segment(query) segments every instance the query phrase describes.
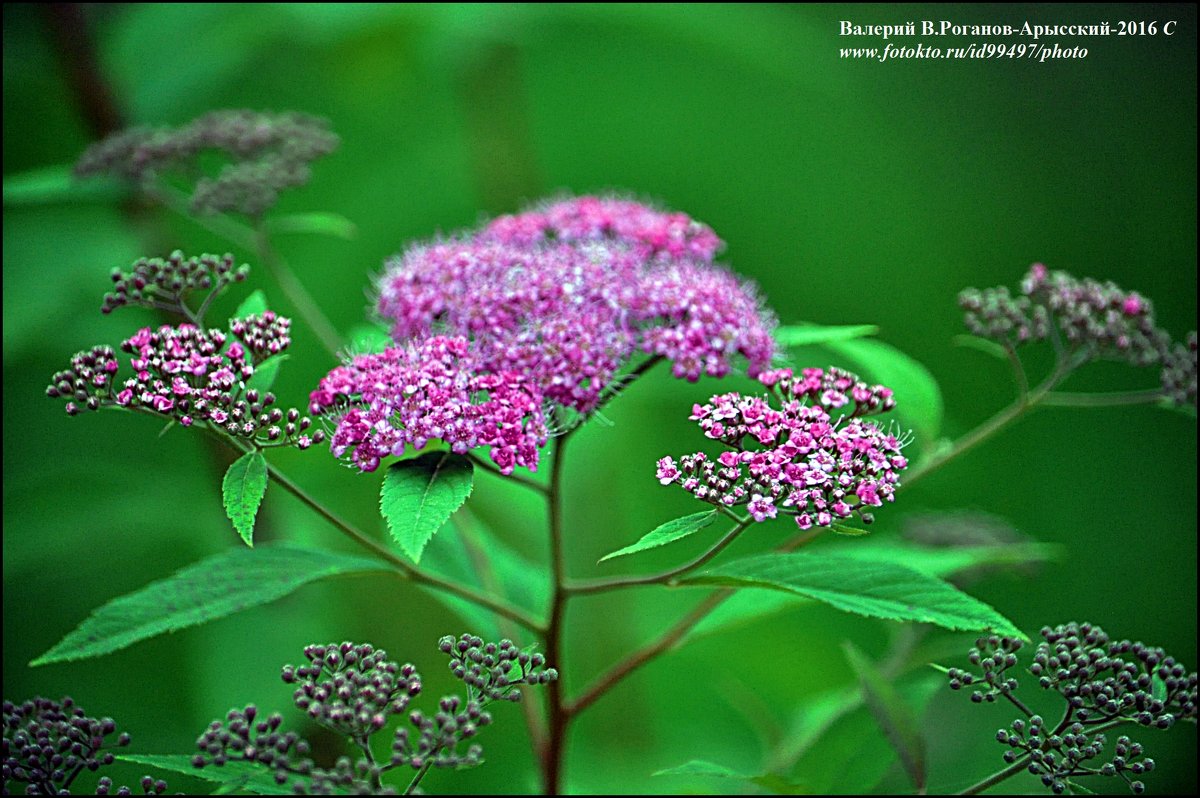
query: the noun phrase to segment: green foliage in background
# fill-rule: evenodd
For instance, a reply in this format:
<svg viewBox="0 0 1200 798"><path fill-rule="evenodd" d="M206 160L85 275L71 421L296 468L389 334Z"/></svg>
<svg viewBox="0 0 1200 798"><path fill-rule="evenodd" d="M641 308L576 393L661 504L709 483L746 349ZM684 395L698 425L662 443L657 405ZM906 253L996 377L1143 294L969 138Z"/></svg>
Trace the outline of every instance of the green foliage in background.
<svg viewBox="0 0 1200 798"><path fill-rule="evenodd" d="M1196 327L1196 16L1194 7L907 7L899 17L999 23L1035 14L1057 23L1157 14L1181 20L1176 38L1095 40L1084 61L855 62L838 59L838 20L894 21L895 7L158 4L87 8L98 61L124 124L177 125L214 108L296 110L327 117L343 141L305 187L285 194L272 229L276 242L354 353L378 345L378 332L364 323L371 275L410 241L452 232L546 195L618 190L678 208L711 225L727 243L724 261L757 283L786 328L797 365L844 365L921 398L899 411L925 452L975 426L1013 398L1007 364L954 342L963 331L955 296L962 287L1014 284L1032 261L1115 282L1153 299L1160 323L1177 336ZM143 255L226 250L228 244L197 223L142 205L114 184L71 185L65 169L97 135L45 8L9 4L4 10L4 697L71 694L93 713L117 717L140 755L190 752L199 731L229 708L279 694L278 667L312 639L365 639L420 664L443 633L498 631L493 614L383 574L286 492L249 484L222 497L222 477L233 463L196 436L120 413L69 419L42 392L73 352L158 320L145 310L98 313L110 270ZM875 619L846 614L790 593L753 589L762 599L753 616L731 601L680 644L598 703L572 729L569 782L576 792L723 791L910 790L917 777L933 792L963 788L1001 765L993 734L1009 715L966 707L925 672L889 673L889 653L909 645L928 663L961 657L971 635L938 631L912 641ZM863 575L897 561L930 578L1006 558L996 550L941 563L915 563L897 539L910 516L965 507L992 512L1050 548L1028 549L1033 571L974 570L969 592L1024 632L1077 618L1159 645L1196 667L1196 422L1150 407L1039 410L908 491L872 528L858 553ZM750 385L743 378L687 384L653 372L603 410L608 422L581 429L567 467L566 553L571 574L594 577L671 567L704 550L712 530L654 528L698 509L683 493L658 485L653 463L692 435L691 403ZM321 566L338 579L273 587L272 595L239 596L206 579L215 601L255 607L201 626L179 616L167 636L89 641L115 654L78 663L79 649L53 647L91 612L138 611L110 600L166 587L195 563L269 553L302 558L315 545L347 553ZM451 536L423 526L391 530L421 567L471 586L464 539L492 551L500 593L530 612L546 601L521 575L548 557L539 500L465 466L430 511L442 520L471 492L470 515ZM581 598L571 607L567 690L571 695L692 606L698 591L646 588ZM271 459L355 524L384 536L379 478L344 469L319 450L271 452ZM462 773L432 773L422 785L431 793L535 791L538 781L523 726L513 721L487 739L487 766ZM335 362L297 317L291 358L277 371L273 391L297 406ZM1148 738L1155 757L1175 764L1152 780L1152 791L1195 791L1195 726ZM1072 379L1067 391L1154 386L1154 375L1103 363ZM215 317L290 307L256 262L247 288L265 292L239 313L246 291L221 299ZM780 542L791 530L782 522L747 531L722 566ZM922 752L887 737L909 739L909 712L930 730ZM452 680L428 665L428 695L441 695ZM838 326L838 336L812 337L811 325ZM180 776L172 788L211 789ZM903 705L879 683L892 678Z"/></svg>

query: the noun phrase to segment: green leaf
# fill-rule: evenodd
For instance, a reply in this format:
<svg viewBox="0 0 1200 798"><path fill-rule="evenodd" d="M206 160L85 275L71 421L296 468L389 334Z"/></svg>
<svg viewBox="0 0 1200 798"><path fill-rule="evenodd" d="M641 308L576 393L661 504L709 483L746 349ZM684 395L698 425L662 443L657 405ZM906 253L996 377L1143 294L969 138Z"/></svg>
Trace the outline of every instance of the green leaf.
<svg viewBox="0 0 1200 798"><path fill-rule="evenodd" d="M116 760L155 768L185 775L224 786L227 791L242 790L261 795L276 795L286 790L286 784L281 786L275 782L273 775L274 771L258 763L241 760L231 760L220 766L210 764L202 768L196 768L192 763L192 755L140 755L118 754Z"/></svg>
<svg viewBox="0 0 1200 798"><path fill-rule="evenodd" d="M864 700L899 759L918 794L924 794L927 779L924 741L915 715L893 687L879 672L871 661L850 642L846 641L843 646L847 659L858 679Z"/></svg>
<svg viewBox="0 0 1200 798"><path fill-rule="evenodd" d="M1072 794L1079 795L1096 795L1097 793L1069 779L1066 782L1067 787Z"/></svg>
<svg viewBox="0 0 1200 798"><path fill-rule="evenodd" d="M792 783L774 774L752 774L736 771L728 767L704 760L691 760L681 765L656 771L652 776L698 776L728 779L745 782L758 786L770 792L778 794L801 794L805 792L801 785Z"/></svg>
<svg viewBox="0 0 1200 798"><path fill-rule="evenodd" d="M822 325L803 324L780 326L774 332L774 338L780 347L788 348L828 343L878 334L878 327L874 325L823 326Z"/></svg>
<svg viewBox="0 0 1200 798"><path fill-rule="evenodd" d="M381 488L380 508L393 538L414 562L419 562L423 551L431 538L470 495L473 485L473 464L465 457L448 452L432 452L416 458L400 461L389 467Z"/></svg>
<svg viewBox="0 0 1200 798"><path fill-rule="evenodd" d="M943 415L943 400L936 381L926 367L894 347L877 340L859 339L827 342L824 346L838 359L833 363L856 372L866 379L893 389L897 405L895 413L914 429L921 446L930 446L938 439Z"/></svg>
<svg viewBox="0 0 1200 798"><path fill-rule="evenodd" d="M948 577L976 567L1017 565L1057 559L1062 556L1063 548L1052 544L1031 543L961 547L927 547L894 542L879 537L828 548L839 555L870 562L899 562L934 577ZM743 591L726 600L688 633L688 640L730 629L808 603L812 600L795 594L758 591Z"/></svg>
<svg viewBox="0 0 1200 798"><path fill-rule="evenodd" d="M980 351L990 356L1007 362L1010 357L1005 347L990 339L968 334L958 334L951 339L955 345Z"/></svg>
<svg viewBox="0 0 1200 798"><path fill-rule="evenodd" d="M150 637L205 623L282 597L309 583L331 575L389 570L389 566L379 561L286 544L268 544L253 550L237 547L200 561L128 595L113 600L98 609L49 651L29 664L34 666L93 657L113 652Z"/></svg>
<svg viewBox="0 0 1200 798"><path fill-rule="evenodd" d="M245 318L252 315L260 315L265 312L268 308L266 297L264 293L261 289L256 289L241 302L235 312L232 318L238 319Z"/></svg>
<svg viewBox="0 0 1200 798"><path fill-rule="evenodd" d="M834 523L831 528L837 534L845 536L858 537L869 535L871 531L839 523Z"/></svg>
<svg viewBox="0 0 1200 798"><path fill-rule="evenodd" d="M286 353L280 353L267 358L257 365L254 372L247 383L247 388L257 390L264 393L270 391L275 382L280 368L284 361L289 359L290 355Z"/></svg>
<svg viewBox="0 0 1200 798"><path fill-rule="evenodd" d="M714 510L697 513L672 520L659 526L632 544L602 557L599 562L661 546L686 537L710 525L715 521L718 513Z"/></svg>
<svg viewBox="0 0 1200 798"><path fill-rule="evenodd" d="M245 454L231 465L224 476L222 484L222 493L225 510L234 527L247 546L253 546L253 530L256 515L267 487L267 463L260 451L254 450Z"/></svg>
<svg viewBox="0 0 1200 798"><path fill-rule="evenodd" d="M856 614L893 620L931 623L951 630L992 631L1027 639L1013 624L988 605L960 591L952 585L914 569L891 562L873 562L826 552L795 552L784 554L758 555L729 562L701 574L683 579L680 583L732 587L761 587L801 595Z"/></svg>
<svg viewBox="0 0 1200 798"><path fill-rule="evenodd" d="M3 185L3 202L5 206L43 205L115 200L128 192L127 187L118 180L107 178L98 178L81 181L74 178L72 164L61 164L4 176Z"/></svg>
<svg viewBox="0 0 1200 798"><path fill-rule="evenodd" d="M269 230L274 233L295 233L325 235L352 241L357 235L357 226L343 215L329 212L304 212L271 217L267 223Z"/></svg>
<svg viewBox="0 0 1200 798"><path fill-rule="evenodd" d="M380 353L394 344L391 337L386 329L378 325L370 324L359 324L350 331L350 350L351 354Z"/></svg>

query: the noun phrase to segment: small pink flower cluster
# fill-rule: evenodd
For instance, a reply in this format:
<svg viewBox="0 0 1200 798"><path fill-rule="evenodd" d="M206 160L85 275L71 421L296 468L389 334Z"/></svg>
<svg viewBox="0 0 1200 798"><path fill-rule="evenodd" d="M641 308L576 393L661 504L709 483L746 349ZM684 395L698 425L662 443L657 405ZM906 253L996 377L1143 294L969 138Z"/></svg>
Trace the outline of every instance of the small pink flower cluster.
<svg viewBox="0 0 1200 798"><path fill-rule="evenodd" d="M703 451L680 458L665 457L658 461L657 477L663 485L675 483L705 502L724 507L744 506L756 522L776 517L780 511L793 516L801 529L830 525L856 515L864 524L874 521L868 509L893 500L900 473L909 464L901 451L906 442L860 416L894 407L890 391L882 386L868 387L852 374L838 369L809 369L796 379L789 370L762 375L781 400L781 410L773 408L767 398L730 393L713 396L708 404L694 406L691 417L708 437L731 448L712 460ZM845 406L852 398L856 405L851 415L831 416L830 410Z"/></svg>
<svg viewBox="0 0 1200 798"><path fill-rule="evenodd" d="M393 324L392 335L398 342L435 332L468 337L485 373L517 372L539 387L549 400L584 413L594 409L622 366L639 350L672 360L676 376L696 381L701 375L724 376L735 353L747 357L752 375L768 367L774 352L770 320L751 287L710 261L721 243L710 229L681 214L664 213L631 201L584 197L562 201L521 215L502 217L473 236L415 247L389 262L379 285L378 313Z"/></svg>
<svg viewBox="0 0 1200 798"><path fill-rule="evenodd" d="M437 336L372 354L360 355L327 375L310 397L310 413L331 417L336 427L331 437L332 452L337 457L347 456L362 471L375 471L384 457L403 454L406 447L422 448L431 440L445 440L454 452L465 453L478 446L490 446L490 456L503 473L510 474L517 465L536 470L540 448L548 438L541 391L514 371L488 372L482 369L466 338Z"/></svg>
<svg viewBox="0 0 1200 798"><path fill-rule="evenodd" d="M286 348L289 320L268 312L262 316L231 321L237 340L229 341L229 336L220 330L205 330L191 324L142 329L121 344L121 350L131 355L130 363L135 375L117 384L119 361L110 347L97 347L73 357L70 368L55 374L46 394L52 398L67 398L66 411L71 415L108 406L136 408L170 418L185 427L204 422L231 435L255 441L260 445L294 445L302 449L324 441L324 432L307 433L312 421L293 408L286 411L273 407L275 397L247 387L258 362L270 352Z"/></svg>

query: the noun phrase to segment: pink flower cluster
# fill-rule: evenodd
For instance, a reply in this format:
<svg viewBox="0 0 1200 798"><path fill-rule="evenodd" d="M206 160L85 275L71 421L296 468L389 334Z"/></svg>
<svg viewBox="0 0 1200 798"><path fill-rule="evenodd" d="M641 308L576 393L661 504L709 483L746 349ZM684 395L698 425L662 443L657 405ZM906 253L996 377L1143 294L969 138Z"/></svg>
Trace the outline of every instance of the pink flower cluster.
<svg viewBox="0 0 1200 798"><path fill-rule="evenodd" d="M548 400L584 413L594 410L622 367L638 350L671 360L675 376L691 379L728 374L734 354L747 357L752 375L767 368L774 353L770 316L762 309L752 287L711 261L721 243L710 229L681 214L664 213L635 202L592 197L565 200L519 215L502 217L472 236L415 247L389 262L379 284L378 312L392 323L392 336L398 341L435 333L468 337L484 373L517 372L539 387Z"/></svg>
<svg viewBox="0 0 1200 798"><path fill-rule="evenodd" d="M255 441L260 445L291 444L303 449L324 440L324 432L306 433L312 422L294 409L284 411L274 406L274 395L247 388L257 363L268 354L286 347L289 321L268 311L262 316L232 321L235 339L218 330L205 330L191 324L142 329L121 344L121 350L129 354L134 376L117 383L118 359L110 347L97 347L73 357L70 368L55 374L46 394L52 398L66 398L68 415L109 406L136 408L170 418L185 427L204 422L231 435Z"/></svg>
<svg viewBox="0 0 1200 798"><path fill-rule="evenodd" d="M793 516L800 529L832 525L856 515L864 524L874 521L868 509L893 500L900 473L909 463L901 452L906 442L861 416L892 407L891 392L881 386L868 387L854 375L838 369L808 369L797 379L788 370L764 375L780 400L780 410L773 407L767 398L730 393L713 396L708 404L694 406L691 416L707 437L730 448L712 460L703 452L657 461L657 477L662 484L678 484L703 501L723 507L745 506L755 522L775 518L781 512ZM857 404L850 415L831 415L831 410L845 406L851 399Z"/></svg>
<svg viewBox="0 0 1200 798"><path fill-rule="evenodd" d="M540 448L548 438L541 391L516 371L489 372L482 368L467 339L460 336L438 336L390 348L381 353L360 355L329 373L310 396L310 413L330 417L335 425L330 444L335 457L348 457L361 471L374 471L385 456L403 454L409 444L418 450L432 440L445 440L454 452L465 453L478 446L490 446L490 457L506 475L519 465L536 471Z"/></svg>

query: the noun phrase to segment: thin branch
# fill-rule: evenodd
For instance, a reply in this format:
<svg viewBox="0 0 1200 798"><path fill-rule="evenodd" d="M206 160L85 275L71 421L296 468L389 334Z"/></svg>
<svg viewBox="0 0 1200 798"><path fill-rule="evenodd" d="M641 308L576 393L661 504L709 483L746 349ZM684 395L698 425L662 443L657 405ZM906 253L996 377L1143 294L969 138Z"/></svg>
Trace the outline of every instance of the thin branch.
<svg viewBox="0 0 1200 798"><path fill-rule="evenodd" d="M1148 404L1156 404L1163 399L1163 393L1159 388L1140 391L1102 393L1087 393L1053 392L1046 394L1041 403L1047 406L1096 408Z"/></svg>

